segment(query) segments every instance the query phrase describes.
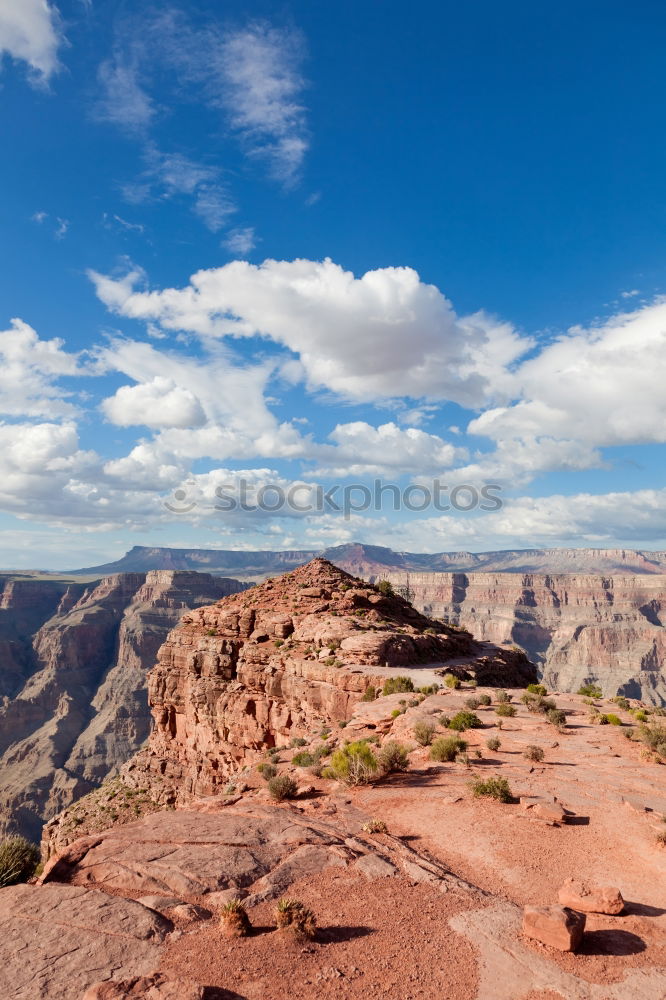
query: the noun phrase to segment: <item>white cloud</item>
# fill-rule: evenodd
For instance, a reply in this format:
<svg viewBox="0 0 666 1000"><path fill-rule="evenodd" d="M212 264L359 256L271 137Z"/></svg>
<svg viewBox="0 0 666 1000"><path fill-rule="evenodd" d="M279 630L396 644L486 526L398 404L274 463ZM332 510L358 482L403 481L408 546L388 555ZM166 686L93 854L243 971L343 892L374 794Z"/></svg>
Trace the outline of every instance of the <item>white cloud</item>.
<svg viewBox="0 0 666 1000"><path fill-rule="evenodd" d="M142 131L148 127L154 118L155 112L153 101L140 82L140 65L142 49L135 44L126 49L118 48L112 57L101 64L98 71L98 80L103 93L95 108L96 117L131 131Z"/></svg>
<svg viewBox="0 0 666 1000"><path fill-rule="evenodd" d="M64 39L61 32L60 19L57 8L44 0L0 0L0 56L7 54L14 59L26 62L30 68L32 79L38 83L46 83L53 74L59 70L58 50Z"/></svg>
<svg viewBox="0 0 666 1000"><path fill-rule="evenodd" d="M335 465L318 469L320 473L336 476L392 474L398 476L407 473L435 473L450 467L453 463L467 457L464 449L457 448L439 437L415 428L402 429L392 422L374 427L365 422L358 421L352 423L338 424L329 436L336 446L328 455L326 447L319 449L322 461L326 467L326 459Z"/></svg>
<svg viewBox="0 0 666 1000"><path fill-rule="evenodd" d="M232 254L242 256L249 254L256 245L255 231L253 227L239 227L228 232L223 244Z"/></svg>
<svg viewBox="0 0 666 1000"><path fill-rule="evenodd" d="M302 94L304 83L300 70L303 54L303 41L299 33L262 24L255 24L223 38L217 65L223 80L223 99L233 127L239 132L250 154L266 159L275 178L289 186L297 179L308 145Z"/></svg>
<svg viewBox="0 0 666 1000"><path fill-rule="evenodd" d="M206 418L200 403L196 397L190 390L177 385L173 380L160 376L155 376L149 383L120 387L114 396L103 401L102 408L108 419L118 426L143 425L152 428L195 427L200 426L205 422Z"/></svg>
<svg viewBox="0 0 666 1000"><path fill-rule="evenodd" d="M60 377L86 373L78 369L76 356L65 352L60 339L41 340L34 329L20 319L12 319L10 328L0 332L0 413L6 415L36 417L65 417L73 415L76 408L68 399L69 393L56 383Z"/></svg>
<svg viewBox="0 0 666 1000"><path fill-rule="evenodd" d="M326 388L346 398L361 401L399 397L447 399L475 407L508 385L507 368L532 345L530 340L520 337L509 324L496 322L483 314L459 318L437 287L423 283L411 268L387 268L370 271L358 279L331 261L267 261L258 266L238 261L193 275L187 288L150 292L133 291L134 276L116 280L91 272L99 298L110 308L124 316L157 323L166 329L192 332L204 338L264 336L298 354L311 389Z"/></svg>

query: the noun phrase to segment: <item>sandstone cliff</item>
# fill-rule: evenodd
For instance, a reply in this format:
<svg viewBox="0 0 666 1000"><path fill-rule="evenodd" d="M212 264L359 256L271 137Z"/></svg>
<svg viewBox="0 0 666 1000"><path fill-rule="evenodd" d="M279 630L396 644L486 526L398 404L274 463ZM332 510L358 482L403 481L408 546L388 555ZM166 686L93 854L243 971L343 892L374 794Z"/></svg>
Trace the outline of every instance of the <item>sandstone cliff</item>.
<svg viewBox="0 0 666 1000"><path fill-rule="evenodd" d="M401 597L384 594L319 558L295 571L185 616L161 649L149 679L149 697L154 719L149 745L123 769L123 776L141 786L150 785L152 793L165 802L187 802L192 796L212 794L226 784L230 776L260 751L312 733L313 729L345 722L370 685L380 686L388 676L412 671L417 685L432 683L435 668L446 666L481 683L523 685L535 676L534 666L520 653L477 642L469 633L423 616Z"/></svg>
<svg viewBox="0 0 666 1000"><path fill-rule="evenodd" d="M390 573L383 574L397 589L406 588L420 610L468 629L481 639L521 647L538 666L546 684L560 691L575 691L585 681L597 681L608 696L620 694L658 705L666 704L666 575L619 575L609 576L564 574L460 573Z"/></svg>
<svg viewBox="0 0 666 1000"><path fill-rule="evenodd" d="M162 571L112 576L89 586L60 584L53 581L6 581L0 606L0 636L0 683L5 694L0 709L0 832L19 832L38 840L42 822L100 783L107 773L126 761L147 738L150 722L146 693L146 677L162 641L186 610L243 588L238 582L196 573Z"/></svg>

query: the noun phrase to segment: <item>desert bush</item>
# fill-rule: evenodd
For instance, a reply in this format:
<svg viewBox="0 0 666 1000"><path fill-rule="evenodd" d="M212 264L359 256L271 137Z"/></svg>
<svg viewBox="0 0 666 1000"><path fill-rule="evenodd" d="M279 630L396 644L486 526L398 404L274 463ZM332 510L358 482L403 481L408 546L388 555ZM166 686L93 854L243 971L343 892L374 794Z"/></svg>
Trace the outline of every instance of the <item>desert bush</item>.
<svg viewBox="0 0 666 1000"><path fill-rule="evenodd" d="M371 782L379 770L379 764L375 755L366 741L358 741L337 749L332 755L330 764L326 771L331 771L334 777L346 784L357 785Z"/></svg>
<svg viewBox="0 0 666 1000"><path fill-rule="evenodd" d="M608 723L612 725L618 726L622 726L622 721L616 714L612 713L606 713L606 718Z"/></svg>
<svg viewBox="0 0 666 1000"><path fill-rule="evenodd" d="M395 741L389 741L382 746L378 754L378 761L380 766L385 773L402 772L407 770L409 765L408 753L406 747Z"/></svg>
<svg viewBox="0 0 666 1000"><path fill-rule="evenodd" d="M629 711L631 707L629 701L626 697L622 696L613 696L610 700L623 710Z"/></svg>
<svg viewBox="0 0 666 1000"><path fill-rule="evenodd" d="M385 822L378 818L374 817L362 826L363 832L374 834L379 833L388 833L388 828Z"/></svg>
<svg viewBox="0 0 666 1000"><path fill-rule="evenodd" d="M486 694L478 695L479 707L487 707L492 704L492 700L490 696Z"/></svg>
<svg viewBox="0 0 666 1000"><path fill-rule="evenodd" d="M528 761L539 762L543 761L545 755L543 749L536 745L528 745L524 751L523 755Z"/></svg>
<svg viewBox="0 0 666 1000"><path fill-rule="evenodd" d="M467 708L471 710L475 710L480 706L481 702L479 698L474 696L466 698L464 703Z"/></svg>
<svg viewBox="0 0 666 1000"><path fill-rule="evenodd" d="M486 745L490 750L495 752L498 751L501 745L501 740L497 737L491 737L486 741Z"/></svg>
<svg viewBox="0 0 666 1000"><path fill-rule="evenodd" d="M276 925L279 930L291 930L298 937L311 939L315 937L316 931L316 919L314 913L299 901L283 898L278 903L275 912Z"/></svg>
<svg viewBox="0 0 666 1000"><path fill-rule="evenodd" d="M631 713L635 719L639 722L648 722L648 713L643 709L634 709Z"/></svg>
<svg viewBox="0 0 666 1000"><path fill-rule="evenodd" d="M498 689L494 691L495 697L495 701L499 704L503 704L511 702L511 696L503 689Z"/></svg>
<svg viewBox="0 0 666 1000"><path fill-rule="evenodd" d="M547 689L544 685L537 683L529 683L526 689L527 693L535 694L545 696L547 693Z"/></svg>
<svg viewBox="0 0 666 1000"><path fill-rule="evenodd" d="M547 718L550 723L559 728L565 727L567 717L565 711L560 709L550 709L547 713Z"/></svg>
<svg viewBox="0 0 666 1000"><path fill-rule="evenodd" d="M418 689L420 693L426 696L435 695L439 690L439 684L435 683L431 685L423 686Z"/></svg>
<svg viewBox="0 0 666 1000"><path fill-rule="evenodd" d="M307 744L307 740L302 737L293 737L289 745L293 748L303 747Z"/></svg>
<svg viewBox="0 0 666 1000"><path fill-rule="evenodd" d="M452 717L447 727L457 731L464 731L468 729L483 728L483 723L476 714L467 710L461 710Z"/></svg>
<svg viewBox="0 0 666 1000"><path fill-rule="evenodd" d="M423 746L427 746L431 744L436 728L435 724L432 720L420 719L415 722L412 732L414 737L419 745Z"/></svg>
<svg viewBox="0 0 666 1000"><path fill-rule="evenodd" d="M651 724L641 723L638 729L638 737L650 750L655 752L661 759L666 759L666 725L660 724Z"/></svg>
<svg viewBox="0 0 666 1000"><path fill-rule="evenodd" d="M390 718L394 719L400 716L404 711L403 709L399 709L395 708L397 709L392 710Z"/></svg>
<svg viewBox="0 0 666 1000"><path fill-rule="evenodd" d="M455 760L457 754L465 751L467 747L467 742L457 736L450 736L448 737L438 737L432 744L430 748L430 759L440 762L449 762Z"/></svg>
<svg viewBox="0 0 666 1000"><path fill-rule="evenodd" d="M471 767L471 761L468 753L463 751L457 754L455 758L455 762L463 765L466 767Z"/></svg>
<svg viewBox="0 0 666 1000"><path fill-rule="evenodd" d="M277 768L272 764L265 762L263 762L256 766L258 771L266 781L268 781L277 775Z"/></svg>
<svg viewBox="0 0 666 1000"><path fill-rule="evenodd" d="M658 832L656 837L657 843L661 846L666 846L666 830Z"/></svg>
<svg viewBox="0 0 666 1000"><path fill-rule="evenodd" d="M375 700L377 692L374 686L370 685L366 690L361 700L364 702L371 702Z"/></svg>
<svg viewBox="0 0 666 1000"><path fill-rule="evenodd" d="M383 579L378 582L377 587L377 591L384 596L389 597L394 596L394 592L392 584L387 580Z"/></svg>
<svg viewBox="0 0 666 1000"><path fill-rule="evenodd" d="M271 797L277 801L281 801L287 799L293 799L297 793L297 784L292 778L286 775L278 775L271 778L268 782L268 789Z"/></svg>
<svg viewBox="0 0 666 1000"><path fill-rule="evenodd" d="M274 645L276 648L280 648L284 644L284 640L280 639L276 639L275 641L274 639Z"/></svg>
<svg viewBox="0 0 666 1000"><path fill-rule="evenodd" d="M0 887L11 886L32 876L40 861L40 853L38 848L24 837L17 836L4 839L0 844Z"/></svg>
<svg viewBox="0 0 666 1000"><path fill-rule="evenodd" d="M514 717L517 713L516 707L507 702L501 702L496 709L496 714L501 717Z"/></svg>
<svg viewBox="0 0 666 1000"><path fill-rule="evenodd" d="M414 692L414 685L411 678L399 675L397 677L387 678L382 689L382 695L388 695L405 692Z"/></svg>
<svg viewBox="0 0 666 1000"><path fill-rule="evenodd" d="M484 796L493 798L501 802L506 803L511 802L513 798L510 787L506 778L496 776L485 779L479 778L474 779L470 786L475 797L480 797Z"/></svg>
<svg viewBox="0 0 666 1000"><path fill-rule="evenodd" d="M237 899L232 899L222 909L220 915L220 922L224 931L228 936L235 937L247 937L251 930L251 924L244 906L241 900Z"/></svg>
<svg viewBox="0 0 666 1000"><path fill-rule="evenodd" d="M450 716L443 713L439 716L438 721L439 725L447 729L451 720Z"/></svg>
<svg viewBox="0 0 666 1000"><path fill-rule="evenodd" d="M587 683L579 687L577 694L586 697L598 699L602 698L602 691L600 687L593 683Z"/></svg>
<svg viewBox="0 0 666 1000"><path fill-rule="evenodd" d="M444 683L447 688L452 689L459 689L462 683L460 679L451 673L444 674Z"/></svg>
<svg viewBox="0 0 666 1000"><path fill-rule="evenodd" d="M478 681L474 678L471 678L467 683L469 687L475 689L478 685Z"/></svg>
<svg viewBox="0 0 666 1000"><path fill-rule="evenodd" d="M292 757L292 764L298 767L306 767L311 766L315 763L315 759L311 753L307 751L301 751Z"/></svg>

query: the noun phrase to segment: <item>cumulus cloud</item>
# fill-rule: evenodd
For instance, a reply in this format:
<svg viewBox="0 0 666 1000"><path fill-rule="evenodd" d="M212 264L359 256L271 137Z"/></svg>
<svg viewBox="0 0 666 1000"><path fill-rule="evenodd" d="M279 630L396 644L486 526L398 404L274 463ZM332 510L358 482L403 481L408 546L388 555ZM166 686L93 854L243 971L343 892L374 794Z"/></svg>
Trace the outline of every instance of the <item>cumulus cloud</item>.
<svg viewBox="0 0 666 1000"><path fill-rule="evenodd" d="M62 35L59 16L57 8L45 0L4 0L0 5L0 56L6 54L15 60L23 61L29 66L31 78L34 82L44 84L59 69L58 50L64 39Z"/></svg>
<svg viewBox="0 0 666 1000"><path fill-rule="evenodd" d="M375 427L365 422L357 421L352 423L338 424L328 437L336 444L327 456L327 449L322 448L319 454L324 465L319 468L320 473L334 476L373 475L438 472L450 467L453 463L466 457L466 450L455 447L439 437L416 428L403 429L391 422ZM335 464L331 467L325 467L326 457Z"/></svg>
<svg viewBox="0 0 666 1000"><path fill-rule="evenodd" d="M143 425L150 428L197 427L202 425L206 419L204 412L197 398L190 390L177 385L173 380L162 376L156 376L148 383L131 386L121 386L113 396L103 401L103 411L109 420L119 426Z"/></svg>
<svg viewBox="0 0 666 1000"><path fill-rule="evenodd" d="M0 332L0 413L8 416L47 417L65 417L73 415L76 408L68 399L72 394L56 383L63 376L71 376L84 373L78 368L77 357L63 350L64 345L61 339L41 340L34 329L20 319L13 319L9 329Z"/></svg>
<svg viewBox="0 0 666 1000"><path fill-rule="evenodd" d="M237 260L219 268L196 272L186 288L150 292L135 290L136 275L115 280L91 271L98 295L107 306L123 316L157 323L166 329L192 332L204 338L264 336L298 354L311 389L328 389L350 400L365 401L394 397L445 399L475 407L504 388L508 368L532 345L508 324L497 322L483 314L459 318L446 298L435 286L422 283L413 268L386 268L370 271L358 278L328 259L322 262L266 260L261 266Z"/></svg>

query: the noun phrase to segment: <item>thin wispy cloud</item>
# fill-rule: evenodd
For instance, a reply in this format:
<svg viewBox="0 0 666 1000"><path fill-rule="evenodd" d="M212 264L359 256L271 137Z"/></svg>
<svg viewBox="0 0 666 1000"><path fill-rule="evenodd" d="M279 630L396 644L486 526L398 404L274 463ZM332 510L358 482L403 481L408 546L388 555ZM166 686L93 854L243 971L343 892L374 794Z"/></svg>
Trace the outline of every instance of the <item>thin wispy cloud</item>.
<svg viewBox="0 0 666 1000"><path fill-rule="evenodd" d="M144 131L154 119L155 111L152 99L140 83L140 65L143 52L143 48L133 45L130 51L119 50L109 59L104 61L98 69L98 79L102 94L95 107L95 115L99 120L106 121L130 131Z"/></svg>
<svg viewBox="0 0 666 1000"><path fill-rule="evenodd" d="M230 231L223 242L223 244L232 254L242 256L246 255L252 251L256 245L255 231L253 227L238 227Z"/></svg>

